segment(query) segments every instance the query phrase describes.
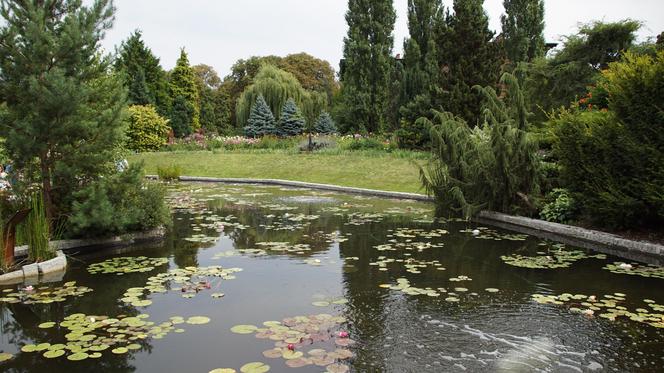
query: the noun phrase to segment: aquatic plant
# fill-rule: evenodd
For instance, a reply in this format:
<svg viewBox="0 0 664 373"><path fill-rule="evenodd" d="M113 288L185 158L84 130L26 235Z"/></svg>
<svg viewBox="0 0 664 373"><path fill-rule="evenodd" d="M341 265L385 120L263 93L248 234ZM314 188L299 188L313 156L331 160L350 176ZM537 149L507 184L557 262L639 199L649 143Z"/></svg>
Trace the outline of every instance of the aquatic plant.
<svg viewBox="0 0 664 373"><path fill-rule="evenodd" d="M25 222L25 230L28 247L28 258L33 262L38 262L50 259L55 257L55 252L50 249L49 240L50 242L50 226L47 218L42 193L35 193L31 198L30 204L31 210Z"/></svg>

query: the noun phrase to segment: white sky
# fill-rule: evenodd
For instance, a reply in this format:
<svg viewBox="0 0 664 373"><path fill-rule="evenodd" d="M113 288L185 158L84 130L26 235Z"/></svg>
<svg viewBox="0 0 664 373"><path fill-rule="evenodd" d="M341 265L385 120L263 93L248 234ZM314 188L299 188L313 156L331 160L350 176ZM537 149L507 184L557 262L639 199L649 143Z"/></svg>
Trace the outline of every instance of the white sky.
<svg viewBox="0 0 664 373"><path fill-rule="evenodd" d="M344 17L347 6L347 0L115 0L117 11L114 29L108 32L103 47L110 52L135 29L142 29L145 42L161 60L163 68L171 69L179 55L179 48L185 46L192 64L204 63L213 66L222 77L227 74L235 61L255 55L286 55L292 53L304 52L329 61L336 70L342 55L343 41L347 28ZM558 41L561 35L574 33L578 24L595 20L614 21L630 18L642 21L646 24L640 35L641 39L659 34L664 28L664 0L546 0L546 41ZM394 54L401 52L403 39L408 36L406 16L407 10L407 0L395 0L398 17L395 32L395 43ZM500 16L503 12L502 0L485 0L485 8L489 14L492 29L500 31ZM445 6L451 6L453 0L444 0Z"/></svg>

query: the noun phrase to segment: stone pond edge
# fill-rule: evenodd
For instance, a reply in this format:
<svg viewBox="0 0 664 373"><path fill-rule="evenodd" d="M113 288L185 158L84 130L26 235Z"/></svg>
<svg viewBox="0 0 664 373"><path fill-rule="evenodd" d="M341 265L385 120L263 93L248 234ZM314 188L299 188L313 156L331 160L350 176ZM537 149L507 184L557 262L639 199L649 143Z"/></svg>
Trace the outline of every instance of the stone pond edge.
<svg viewBox="0 0 664 373"><path fill-rule="evenodd" d="M578 227L489 211L483 211L473 220L477 222L532 235L543 238L598 251L628 259L649 262L656 264L664 264L664 246L650 242L631 240L612 234ZM232 184L257 184L306 188L396 199L406 199L424 202L433 202L432 197L422 194L386 191L307 182L272 179L223 178L181 176L179 181L190 182L225 183ZM153 175L147 175L151 179L159 179Z"/></svg>

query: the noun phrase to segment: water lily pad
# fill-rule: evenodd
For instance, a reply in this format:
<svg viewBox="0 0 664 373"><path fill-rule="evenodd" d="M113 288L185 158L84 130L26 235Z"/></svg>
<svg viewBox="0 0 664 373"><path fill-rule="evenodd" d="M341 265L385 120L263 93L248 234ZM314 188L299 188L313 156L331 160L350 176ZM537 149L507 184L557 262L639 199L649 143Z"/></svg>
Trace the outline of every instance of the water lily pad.
<svg viewBox="0 0 664 373"><path fill-rule="evenodd" d="M267 350L263 352L263 356L264 356L267 358L281 358L282 356L282 350L278 348L274 348L274 349Z"/></svg>
<svg viewBox="0 0 664 373"><path fill-rule="evenodd" d="M289 367L292 368L299 368L310 365L312 364L311 360L306 358L300 358L302 357L298 358L287 360L285 364Z"/></svg>
<svg viewBox="0 0 664 373"><path fill-rule="evenodd" d="M94 353L90 353L88 357L90 358L97 359L102 357L102 354L98 352L92 352Z"/></svg>
<svg viewBox="0 0 664 373"><path fill-rule="evenodd" d="M349 367L345 365L337 364L332 364L327 366L326 371L330 373L345 373L349 371Z"/></svg>
<svg viewBox="0 0 664 373"><path fill-rule="evenodd" d="M284 350L282 354L282 357L287 360L300 358L301 357L303 356L303 353L299 351Z"/></svg>
<svg viewBox="0 0 664 373"><path fill-rule="evenodd" d="M71 361L79 361L87 359L89 356L87 353L83 352L79 352L77 353L72 354L68 356L67 355L67 359Z"/></svg>
<svg viewBox="0 0 664 373"><path fill-rule="evenodd" d="M38 328L45 329L51 328L55 326L57 324L54 322L45 322L38 325Z"/></svg>
<svg viewBox="0 0 664 373"><path fill-rule="evenodd" d="M124 354L128 352L128 349L125 347L119 347L112 350L111 351L112 353L117 354Z"/></svg>
<svg viewBox="0 0 664 373"><path fill-rule="evenodd" d="M188 318L186 322L187 324L198 325L206 324L210 322L211 321L209 317L201 316L195 316Z"/></svg>
<svg viewBox="0 0 664 373"><path fill-rule="evenodd" d="M495 288L487 288L484 290L490 293L496 293L500 291L499 289Z"/></svg>
<svg viewBox="0 0 664 373"><path fill-rule="evenodd" d="M49 350L44 353L43 356L50 359L51 358L56 358L64 355L65 353L65 351L61 349L57 349L59 350Z"/></svg>
<svg viewBox="0 0 664 373"><path fill-rule="evenodd" d="M234 373L238 372L234 369L228 368L218 368L210 371L207 373Z"/></svg>
<svg viewBox="0 0 664 373"><path fill-rule="evenodd" d="M324 301L316 301L311 303L313 304L311 305L318 307L326 307L330 306L330 302Z"/></svg>
<svg viewBox="0 0 664 373"><path fill-rule="evenodd" d="M236 325L230 329L233 333L240 334L251 334L255 332L258 328L256 326L252 325Z"/></svg>
<svg viewBox="0 0 664 373"><path fill-rule="evenodd" d="M14 355L10 353L0 353L0 362L8 361L14 357Z"/></svg>
<svg viewBox="0 0 664 373"><path fill-rule="evenodd" d="M267 365L261 362L254 362L243 365L240 370L243 373L264 373L269 371L270 369L269 365Z"/></svg>

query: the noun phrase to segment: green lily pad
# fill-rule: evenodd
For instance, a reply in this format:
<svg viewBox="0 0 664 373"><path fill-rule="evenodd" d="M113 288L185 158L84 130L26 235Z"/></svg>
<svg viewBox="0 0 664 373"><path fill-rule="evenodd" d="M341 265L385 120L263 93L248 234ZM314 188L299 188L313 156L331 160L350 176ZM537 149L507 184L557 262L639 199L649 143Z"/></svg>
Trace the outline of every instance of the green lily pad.
<svg viewBox="0 0 664 373"><path fill-rule="evenodd" d="M316 301L311 303L313 304L311 305L318 307L325 307L330 306L330 302L324 301Z"/></svg>
<svg viewBox="0 0 664 373"><path fill-rule="evenodd" d="M234 369L228 368L218 368L210 371L207 373L234 373L238 372Z"/></svg>
<svg viewBox="0 0 664 373"><path fill-rule="evenodd" d="M64 355L65 353L65 351L61 349L57 350L49 350L44 353L43 356L50 359L51 358L56 358Z"/></svg>
<svg viewBox="0 0 664 373"><path fill-rule="evenodd" d="M188 318L186 322L187 324L198 325L206 324L210 322L211 321L210 318L203 316L195 316Z"/></svg>
<svg viewBox="0 0 664 373"><path fill-rule="evenodd" d="M112 353L117 354L124 354L128 352L128 349L125 347L119 347L112 350L111 351Z"/></svg>
<svg viewBox="0 0 664 373"><path fill-rule="evenodd" d="M79 352L71 355L67 356L67 359L71 361L79 361L87 359L89 356L87 353L83 352Z"/></svg>
<svg viewBox="0 0 664 373"><path fill-rule="evenodd" d="M14 357L14 355L10 353L0 353L0 362L8 361Z"/></svg>
<svg viewBox="0 0 664 373"><path fill-rule="evenodd" d="M42 329L46 329L54 327L57 324L54 322L45 322L38 325L38 328Z"/></svg>
<svg viewBox="0 0 664 373"><path fill-rule="evenodd" d="M236 325L230 329L233 333L240 334L251 334L255 332L258 328L256 326L252 325Z"/></svg>
<svg viewBox="0 0 664 373"><path fill-rule="evenodd" d="M500 290L496 288L487 288L484 290L490 293L498 293Z"/></svg>
<svg viewBox="0 0 664 373"><path fill-rule="evenodd" d="M270 369L269 365L267 365L261 362L254 362L243 365L240 370L243 373L264 373L269 371Z"/></svg>

